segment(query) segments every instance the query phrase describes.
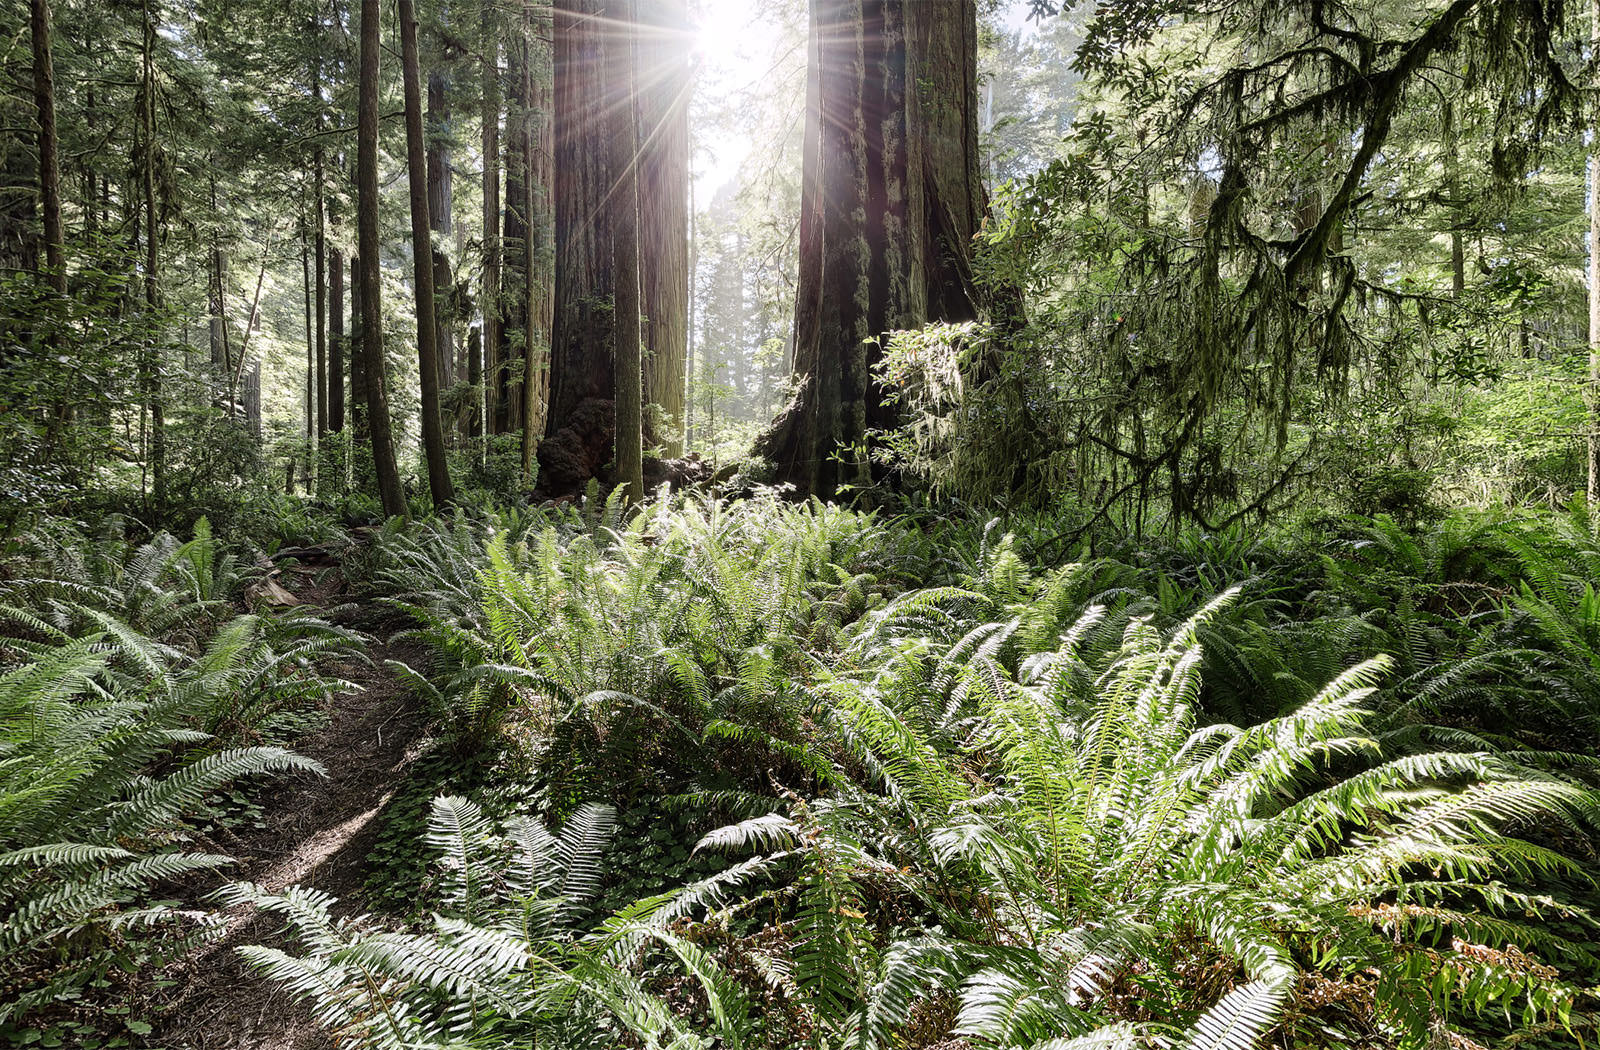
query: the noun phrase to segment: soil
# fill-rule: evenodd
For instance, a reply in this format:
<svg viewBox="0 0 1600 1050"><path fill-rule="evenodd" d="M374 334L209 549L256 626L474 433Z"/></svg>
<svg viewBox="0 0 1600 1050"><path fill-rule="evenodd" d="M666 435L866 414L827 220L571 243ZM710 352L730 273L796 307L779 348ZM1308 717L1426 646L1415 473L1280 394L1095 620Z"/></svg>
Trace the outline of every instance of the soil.
<svg viewBox="0 0 1600 1050"><path fill-rule="evenodd" d="M279 583L301 603L328 609L336 622L371 634L370 662L350 662L336 672L359 688L336 698L325 727L294 743L295 751L320 761L327 777L295 776L276 781L262 799L262 828L219 838L217 845L239 862L225 873L228 879L251 881L274 893L295 884L314 887L339 898L339 915L361 913L367 859L382 823L379 818L425 745L426 719L412 691L387 669L384 660L399 660L416 668L420 650L387 644L383 639L402 625L392 621L373 621L371 607L337 606L344 586L336 568L285 573ZM325 1050L335 1045L304 1005L257 975L234 949L253 943L292 949L280 918L242 908L226 913L226 932L171 967L161 976L174 982L155 1004L164 1018L146 1044L164 1050Z"/></svg>

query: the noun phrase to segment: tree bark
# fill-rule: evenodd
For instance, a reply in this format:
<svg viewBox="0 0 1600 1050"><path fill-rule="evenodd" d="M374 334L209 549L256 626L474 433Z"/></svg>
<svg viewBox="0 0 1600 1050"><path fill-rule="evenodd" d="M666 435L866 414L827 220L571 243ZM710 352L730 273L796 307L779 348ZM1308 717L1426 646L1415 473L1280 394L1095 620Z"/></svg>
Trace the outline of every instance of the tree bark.
<svg viewBox="0 0 1600 1050"><path fill-rule="evenodd" d="M532 486L535 453L546 424L550 376L550 347L554 302L553 122L551 116L554 89L553 72L552 20L549 5L523 0L524 31L531 48L525 68L524 92L530 112L524 151L527 211L526 345L521 463L523 486Z"/></svg>
<svg viewBox="0 0 1600 1050"><path fill-rule="evenodd" d="M51 17L48 0L31 0L32 64L34 96L38 126L37 141L45 259L49 284L58 296L65 297L67 290L61 208L60 180L51 47Z"/></svg>
<svg viewBox="0 0 1600 1050"><path fill-rule="evenodd" d="M380 0L361 0L360 59L357 143L358 251L360 258L362 329L361 347L370 441L381 504L385 515L409 517L395 457L387 398L381 318L378 164L378 88L380 41L379 24Z"/></svg>
<svg viewBox="0 0 1600 1050"><path fill-rule="evenodd" d="M318 439L329 429L328 406L326 259L327 252L324 153L320 144L313 153L313 205L315 213L313 256L314 268L315 348L315 366L314 389L316 405L315 429ZM319 134L323 127L321 79L321 57L313 62L312 83L314 102L317 108L316 125Z"/></svg>
<svg viewBox="0 0 1600 1050"><path fill-rule="evenodd" d="M500 336L500 262L499 145L500 97L498 56L499 39L494 0L482 0L482 148L483 160L482 193L483 202L482 229L484 259L481 296L482 332L474 384L482 384L481 408L469 422L469 436L480 436L490 427L494 412L493 378L497 371L494 359Z"/></svg>
<svg viewBox="0 0 1600 1050"><path fill-rule="evenodd" d="M639 207L637 177L637 126L634 113L635 91L634 49L634 0L609 0L608 11L609 31L606 42L606 71L613 93L621 92L623 104L610 106L611 157L617 180L612 200L613 262L616 279L615 308L615 376L616 464L618 483L626 487L626 499L637 503L644 498L642 467L642 391L639 256Z"/></svg>
<svg viewBox="0 0 1600 1050"><path fill-rule="evenodd" d="M450 144L451 116L448 93L449 79L440 70L431 70L428 77L426 125L427 133L427 192L430 227L433 233L431 262L436 296L435 323L439 363L438 380L441 391L448 389L453 380L454 344L454 273L449 256L441 246L452 231L453 179Z"/></svg>
<svg viewBox="0 0 1600 1050"><path fill-rule="evenodd" d="M1591 120L1591 132L1595 137L1591 142L1588 160L1589 206L1588 252L1589 314L1589 352L1585 396L1588 430L1586 446L1587 472L1587 502L1593 508L1600 499L1600 196L1600 117L1600 106L1593 106ZM1600 0L1591 0L1590 62L1600 55Z"/></svg>
<svg viewBox="0 0 1600 1050"><path fill-rule="evenodd" d="M306 362L304 396L304 428L303 489L308 496L313 492L317 454L317 369L313 303L314 298L311 257L312 253L307 234L307 223L302 210L299 233L302 261L304 328L306 348Z"/></svg>
<svg viewBox="0 0 1600 1050"><path fill-rule="evenodd" d="M368 442L366 376L364 342L362 334L364 310L362 299L362 269L360 257L357 253L351 257L351 326L350 349L350 410L352 433L352 448Z"/></svg>
<svg viewBox="0 0 1600 1050"><path fill-rule="evenodd" d="M448 469L440 409L440 368L428 191L426 148L424 135L416 21L413 0L398 0L402 50L402 69L415 281L422 444L433 502L436 509L448 508L455 500Z"/></svg>
<svg viewBox="0 0 1600 1050"><path fill-rule="evenodd" d="M614 445L614 288L612 208L606 203L614 191L607 106L624 104L605 74L603 0L556 0L554 7L554 100L555 298L551 340L550 393L544 440L538 450L541 488L551 492L573 491L595 476L612 456Z"/></svg>
<svg viewBox="0 0 1600 1050"><path fill-rule="evenodd" d="M970 272L970 242L984 211L976 126L976 12L974 0L811 0L811 49L795 329L795 372L801 383L797 397L756 443L756 451L774 463L777 477L808 493L831 494L842 484L871 484L872 475L865 447L872 431L892 427L897 421L873 375L884 334L934 321L963 321L977 317L978 303Z"/></svg>
<svg viewBox="0 0 1600 1050"><path fill-rule="evenodd" d="M343 255L339 248L334 247L329 250L329 312L328 321L329 335L328 360L328 428L331 433L342 433L345 427L345 379L344 356L345 352L344 283Z"/></svg>
<svg viewBox="0 0 1600 1050"><path fill-rule="evenodd" d="M144 287L147 316L146 344L141 355L141 380L149 407L152 492L157 508L164 508L167 501L164 403L160 370L160 352L155 328L160 302L159 279L159 235L155 188L155 83L154 68L155 22L150 0L144 0L141 8L143 25L141 103L142 155L141 171L145 226L145 264Z"/></svg>
<svg viewBox="0 0 1600 1050"><path fill-rule="evenodd" d="M689 104L692 88L687 0L657 0L642 7L638 50L639 172L641 284L645 319L644 399L661 410L665 426L650 429L645 438L671 458L683 455L689 302Z"/></svg>
<svg viewBox="0 0 1600 1050"><path fill-rule="evenodd" d="M529 189L528 174L530 119L530 54L529 27L525 15L521 17L508 53L508 78L510 86L506 115L504 227L503 231L499 343L496 352L494 433L509 434L523 427L523 381L515 373L526 373L528 287L528 248Z"/></svg>

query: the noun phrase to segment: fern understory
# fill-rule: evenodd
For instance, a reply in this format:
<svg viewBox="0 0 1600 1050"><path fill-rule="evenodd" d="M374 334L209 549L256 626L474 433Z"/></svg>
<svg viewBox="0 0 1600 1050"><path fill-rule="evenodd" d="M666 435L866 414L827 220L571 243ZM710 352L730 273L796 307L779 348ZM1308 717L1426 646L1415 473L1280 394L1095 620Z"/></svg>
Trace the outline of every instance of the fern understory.
<svg viewBox="0 0 1600 1050"><path fill-rule="evenodd" d="M206 824L227 819L229 785L277 774L318 775L321 767L284 746L305 718L351 687L329 670L363 650L364 638L303 610L248 609L245 596L260 573L218 542L202 519L187 543L162 532L138 543L131 524L114 517L91 529L51 520L10 544L0 565L0 1033L13 1041L61 1044L62 1030L48 1022L65 1018L71 1039L117 1046L150 1031L150 1021L119 1000L130 974L152 970L220 931L216 910L180 892L232 864L198 832Z"/></svg>
<svg viewBox="0 0 1600 1050"><path fill-rule="evenodd" d="M411 677L457 753L496 756L484 791L435 799L417 863L432 865L424 922L333 917L331 900L313 890L233 892L284 916L301 951L251 949L251 958L351 1046L1280 1047L1573 1046L1595 1038L1597 1000L1595 739L1600 702L1600 542L1585 510L1554 523L1462 514L1420 531L1377 518L1300 545L1266 543L1241 531L1080 555L1064 566L1050 521L982 522L958 513L874 515L765 497L662 499L631 516L614 504L388 526L364 555L369 580L412 620L435 670Z"/></svg>

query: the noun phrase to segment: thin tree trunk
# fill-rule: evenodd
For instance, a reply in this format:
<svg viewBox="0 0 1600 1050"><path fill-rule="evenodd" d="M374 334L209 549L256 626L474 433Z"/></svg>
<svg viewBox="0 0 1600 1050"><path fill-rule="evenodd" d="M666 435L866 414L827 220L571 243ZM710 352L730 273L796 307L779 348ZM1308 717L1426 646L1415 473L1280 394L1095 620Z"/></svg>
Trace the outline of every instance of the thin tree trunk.
<svg viewBox="0 0 1600 1050"><path fill-rule="evenodd" d="M328 428L331 433L341 433L345 427L344 357L345 353L344 284L343 254L336 246L329 250L329 297Z"/></svg>
<svg viewBox="0 0 1600 1050"><path fill-rule="evenodd" d="M514 360L523 359L522 373L526 374L527 331L528 231L529 204L527 166L530 127L529 82L530 43L526 18L521 18L508 53L508 79L511 87L506 109L505 178L505 205L502 245L503 258L499 342L496 354L496 368L491 380L495 388L493 431L497 434L510 434L522 427L522 381L514 378Z"/></svg>
<svg viewBox="0 0 1600 1050"><path fill-rule="evenodd" d="M351 448L367 444L369 433L367 423L367 402L364 342L362 334L364 310L362 302L361 260L359 254L352 256L350 268L351 276L350 400L350 411L352 431Z"/></svg>
<svg viewBox="0 0 1600 1050"><path fill-rule="evenodd" d="M553 125L551 114L553 95L552 22L549 5L523 0L524 31L531 49L524 67L524 92L531 114L523 144L527 208L525 306L527 336L525 362L521 468L524 487L532 485L536 448L544 432L548 402L550 342L554 303L553 245L554 223L552 183Z"/></svg>
<svg viewBox="0 0 1600 1050"><path fill-rule="evenodd" d="M619 483L626 486L626 499L637 502L644 498L642 466L641 365L638 197L636 158L636 122L634 116L635 77L633 56L634 0L612 0L608 6L611 26L606 49L607 78L614 92L621 92L625 104L611 106L612 166L618 177L612 203L613 212L616 334L615 367L616 463Z"/></svg>
<svg viewBox="0 0 1600 1050"><path fill-rule="evenodd" d="M488 430L495 411L494 396L495 356L500 340L500 260L499 145L500 97L498 54L499 39L494 0L483 0L482 11L483 47L482 70L482 145L483 163L482 186L483 207L482 230L484 259L481 300L483 318L477 383L482 385L481 410L470 420L469 429L470 436L481 436Z"/></svg>
<svg viewBox="0 0 1600 1050"><path fill-rule="evenodd" d="M1465 290L1465 265L1464 240L1460 222L1461 191L1460 182L1459 132L1453 102L1447 98L1443 104L1444 157L1445 190L1450 198L1450 231L1452 296L1459 301Z"/></svg>
<svg viewBox="0 0 1600 1050"><path fill-rule="evenodd" d="M45 257L49 283L58 296L65 297L67 290L61 210L60 181L51 48L51 16L47 0L31 0L31 24L33 59L33 84L38 127L37 140Z"/></svg>
<svg viewBox="0 0 1600 1050"><path fill-rule="evenodd" d="M302 260L304 327L306 346L306 363L304 397L304 432L303 489L308 496L314 491L315 461L317 457L317 381L316 339L314 333L311 252L304 219L302 218L299 231Z"/></svg>
<svg viewBox="0 0 1600 1050"><path fill-rule="evenodd" d="M455 501L448 469L440 411L439 377L440 372L430 220L428 212L428 184L414 0L397 0L401 27L402 65L415 282L422 443L434 508L445 509Z"/></svg>
<svg viewBox="0 0 1600 1050"><path fill-rule="evenodd" d="M428 75L425 123L427 142L427 191L432 250L433 282L436 294L435 323L439 366L438 379L441 392L449 389L453 381L455 350L454 327L454 275L449 256L442 247L452 230L453 183L449 131L451 116L448 93L449 80L444 73L435 68Z"/></svg>
<svg viewBox="0 0 1600 1050"><path fill-rule="evenodd" d="M361 352L365 360L365 382L372 453L382 509L387 516L409 517L395 457L388 406L381 320L379 202L378 175L378 85L380 46L380 0L361 0L357 178L358 214L358 245L362 291L362 333Z"/></svg>
<svg viewBox="0 0 1600 1050"><path fill-rule="evenodd" d="M315 428L318 439L329 430L328 406L326 259L327 252L324 154L320 144L313 155L313 178L314 182L313 205L315 213L313 256L314 261L315 363L314 391L316 406ZM319 133L323 127L321 88L321 61L319 57L313 65L312 86L317 111L316 124Z"/></svg>
<svg viewBox="0 0 1600 1050"><path fill-rule="evenodd" d="M141 8L143 24L142 57L143 61L141 118L143 138L142 175L145 222L145 265L144 286L149 328L145 331L146 346L143 353L142 378L150 413L151 445L150 450L153 494L156 507L165 508L167 500L164 403L161 388L160 357L155 326L160 303L159 284L159 234L155 198L155 84L154 67L155 23L149 0L144 0Z"/></svg>
<svg viewBox="0 0 1600 1050"><path fill-rule="evenodd" d="M1589 353L1585 397L1588 420L1587 455L1587 500L1592 508L1600 499L1600 106L1596 106L1591 125L1592 140L1588 160L1589 202L1588 259L1589 267ZM1591 26L1591 63L1600 53L1600 0L1590 0Z"/></svg>

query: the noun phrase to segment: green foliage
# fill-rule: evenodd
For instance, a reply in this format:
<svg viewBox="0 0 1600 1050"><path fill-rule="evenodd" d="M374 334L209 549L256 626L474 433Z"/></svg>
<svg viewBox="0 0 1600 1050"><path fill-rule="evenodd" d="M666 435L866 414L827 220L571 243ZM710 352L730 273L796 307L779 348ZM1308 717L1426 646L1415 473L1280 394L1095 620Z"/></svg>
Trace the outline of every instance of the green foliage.
<svg viewBox="0 0 1600 1050"><path fill-rule="evenodd" d="M317 764L276 746L235 746L240 739L280 736L275 719L329 697L346 684L318 669L323 662L350 657L360 639L307 615L233 614L243 573L202 524L185 544L164 533L137 547L124 538L125 524L113 519L92 538L61 522L45 523L20 545L26 555L7 564L0 654L0 968L5 974L0 1020L12 1020L69 994L115 966L128 968L165 956L218 928L209 912L162 899L161 886L231 862L192 844L194 820L209 814L218 791L231 782L268 773L321 770Z"/></svg>
<svg viewBox="0 0 1600 1050"><path fill-rule="evenodd" d="M583 1043L623 1033L650 1047L700 1048L711 1044L696 1033L703 1030L738 1047L744 1005L717 965L691 940L674 933L669 925L694 899L715 893L711 884L639 902L584 934L576 926L599 886L601 855L616 821L611 808L592 804L576 808L558 835L526 818L496 829L477 806L461 798L441 797L434 801L427 836L441 867L442 903L429 931L415 935L381 927L369 918L333 919L328 895L296 887L280 895L236 883L228 897L283 915L306 950L303 957L256 945L240 951L269 978L311 1005L317 1019L351 1046L376 1048L509 1047L543 1045L553 1037ZM634 974L640 956L653 949L677 960L705 995L709 1020L703 1029L679 1017Z"/></svg>
<svg viewBox="0 0 1600 1050"><path fill-rule="evenodd" d="M386 529L375 552L373 578L394 591L439 662L417 681L465 753L489 754L478 804L437 802L425 836L444 865L425 891L435 918L405 935L364 920L323 933L327 901L302 901L307 957L259 955L280 982L315 1000L357 1044L581 1045L608 1029L649 1047L712 1031L728 1045L929 1047L957 1037L974 1046L1429 1046L1439 1039L1585 1029L1599 967L1589 865L1600 808L1588 785L1600 769L1577 742L1596 725L1585 588L1600 558L1583 512L1555 528L1505 515L1456 515L1416 528L1379 516L1288 549L1240 529L1142 545L1040 572L1031 563L1058 544L1055 522L1016 519L1014 531L913 503L900 519L760 498L732 503L664 499L631 515L596 501L547 517L518 513ZM516 875L515 855L559 856L536 811L589 842L597 798L622 806L609 877L583 879L605 907L574 910L560 874ZM707 871L726 850L757 854L714 876Z"/></svg>

